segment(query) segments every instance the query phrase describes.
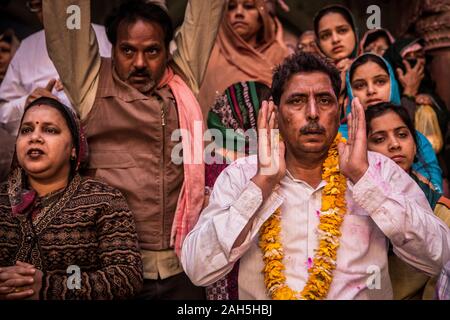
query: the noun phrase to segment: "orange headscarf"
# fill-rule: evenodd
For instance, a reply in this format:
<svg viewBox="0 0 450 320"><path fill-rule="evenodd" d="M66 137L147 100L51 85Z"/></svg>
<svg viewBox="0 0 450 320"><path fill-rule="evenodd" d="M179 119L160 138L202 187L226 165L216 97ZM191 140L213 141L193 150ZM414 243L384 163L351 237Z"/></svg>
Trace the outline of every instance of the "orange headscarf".
<svg viewBox="0 0 450 320"><path fill-rule="evenodd" d="M277 38L276 22L267 9L264 0L255 0L255 4L262 20L263 38L258 47L254 48L245 41L236 33L225 15L219 30L215 45L212 51L207 70L200 89L199 100L205 120L208 112L213 105L216 97L232 84L243 81L256 81L271 86L273 68L283 60L288 54L286 46L283 46Z"/></svg>

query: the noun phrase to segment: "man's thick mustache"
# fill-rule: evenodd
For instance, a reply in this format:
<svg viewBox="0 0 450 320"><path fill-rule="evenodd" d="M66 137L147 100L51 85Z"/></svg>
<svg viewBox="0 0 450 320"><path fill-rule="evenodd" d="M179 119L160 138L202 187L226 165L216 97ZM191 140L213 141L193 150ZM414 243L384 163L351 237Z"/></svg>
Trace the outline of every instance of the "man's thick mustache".
<svg viewBox="0 0 450 320"><path fill-rule="evenodd" d="M308 124L300 129L300 133L303 134L307 134L311 132L318 133L325 133L326 131L324 127L320 125L316 122L309 122Z"/></svg>
<svg viewBox="0 0 450 320"><path fill-rule="evenodd" d="M133 70L128 74L127 79L131 78L133 76L145 76L151 78L151 73L147 70Z"/></svg>

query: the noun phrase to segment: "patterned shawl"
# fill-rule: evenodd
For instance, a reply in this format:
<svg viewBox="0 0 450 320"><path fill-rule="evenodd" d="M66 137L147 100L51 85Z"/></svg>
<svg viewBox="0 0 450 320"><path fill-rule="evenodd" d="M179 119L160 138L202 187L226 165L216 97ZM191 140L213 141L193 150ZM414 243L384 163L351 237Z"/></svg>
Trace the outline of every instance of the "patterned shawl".
<svg viewBox="0 0 450 320"><path fill-rule="evenodd" d="M270 89L264 84L252 81L236 83L227 88L221 96L217 97L216 102L209 112L207 121L208 129L215 129L219 130L223 138L223 142L222 147L226 149L248 154L257 150L249 150L247 145L244 150L239 149L245 146L246 141L245 132L252 129L256 131L257 120L260 104L264 100L269 98L270 94Z"/></svg>

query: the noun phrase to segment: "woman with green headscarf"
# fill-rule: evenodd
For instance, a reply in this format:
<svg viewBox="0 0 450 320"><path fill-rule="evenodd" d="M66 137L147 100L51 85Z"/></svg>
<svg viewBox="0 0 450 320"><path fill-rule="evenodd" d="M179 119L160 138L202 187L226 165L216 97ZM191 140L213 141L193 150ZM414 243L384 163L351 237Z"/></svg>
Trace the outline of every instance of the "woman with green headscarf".
<svg viewBox="0 0 450 320"><path fill-rule="evenodd" d="M241 157L256 153L257 143L256 123L261 102L270 97L270 89L265 85L258 82L249 81L247 82L239 82L228 87L222 95L218 96L214 105L208 113L207 123L210 134L214 137L214 156L206 160L206 186L212 188L214 183L221 171L233 161Z"/></svg>
<svg viewBox="0 0 450 320"><path fill-rule="evenodd" d="M270 98L270 89L265 85L258 82L249 81L236 83L227 88L223 94L218 96L214 105L209 112L207 122L209 131L215 138L214 145L215 157L205 159L205 166L206 172L205 176L206 194L206 198L205 202L207 205L209 193L212 189L216 180L220 174L230 163L238 158L257 153L257 120L261 102ZM237 262L231 272L224 278L212 284L206 288L207 300L234 300L238 299L237 285L237 273L239 262Z"/></svg>

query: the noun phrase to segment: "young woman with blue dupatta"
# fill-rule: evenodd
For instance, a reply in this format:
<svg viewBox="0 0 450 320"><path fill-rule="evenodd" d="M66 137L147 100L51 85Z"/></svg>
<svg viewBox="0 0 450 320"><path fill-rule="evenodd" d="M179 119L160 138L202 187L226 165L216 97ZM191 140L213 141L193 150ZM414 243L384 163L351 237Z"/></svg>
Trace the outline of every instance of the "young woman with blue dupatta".
<svg viewBox="0 0 450 320"><path fill-rule="evenodd" d="M358 97L365 109L375 104L382 102L390 102L396 105L401 105L405 106L413 120L416 107L415 103L408 99L401 99L399 88L395 75L389 63L383 58L369 52L358 57L351 65L346 75L346 83L348 102L345 112L345 117L342 121L339 131L347 138L348 132L346 118L350 110L351 103L354 97ZM417 131L416 132L418 144L417 149L417 158L422 161L414 161L412 168L430 181L438 192L442 193L443 185L442 172L431 144L424 135Z"/></svg>

